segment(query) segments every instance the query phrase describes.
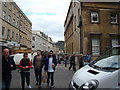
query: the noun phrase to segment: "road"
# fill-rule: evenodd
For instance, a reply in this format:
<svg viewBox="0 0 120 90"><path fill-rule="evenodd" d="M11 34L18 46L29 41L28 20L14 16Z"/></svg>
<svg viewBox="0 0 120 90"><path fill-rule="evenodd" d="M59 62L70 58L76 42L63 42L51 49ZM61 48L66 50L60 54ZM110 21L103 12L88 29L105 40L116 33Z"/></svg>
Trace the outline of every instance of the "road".
<svg viewBox="0 0 120 90"><path fill-rule="evenodd" d="M63 64L58 64L56 68L55 77L55 86L54 84L55 88L68 88L69 86L70 79L71 79L74 73L74 71L70 70L68 70L68 67L64 67ZM12 74L13 78L12 76L11 88L21 88L21 80L20 73L16 72L18 71L16 69L15 72L14 70ZM31 69L31 74L30 79L31 77L31 83L30 81L32 88L37 88L39 87L35 85L35 80L34 69ZM42 85L42 88L48 88L46 83L42 83L41 87ZM26 86L27 88L27 85Z"/></svg>

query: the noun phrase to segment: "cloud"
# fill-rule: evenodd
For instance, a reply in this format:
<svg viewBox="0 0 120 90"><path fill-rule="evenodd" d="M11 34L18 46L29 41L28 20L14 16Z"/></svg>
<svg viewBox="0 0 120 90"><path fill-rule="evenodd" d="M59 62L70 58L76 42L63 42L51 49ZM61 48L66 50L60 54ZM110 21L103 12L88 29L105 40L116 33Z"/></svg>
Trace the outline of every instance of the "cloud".
<svg viewBox="0 0 120 90"><path fill-rule="evenodd" d="M16 3L26 15L30 20L32 23L32 29L34 30L38 30L42 31L46 34L51 37L53 41L64 40L64 23L67 13L69 5L71 0L14 0Z"/></svg>

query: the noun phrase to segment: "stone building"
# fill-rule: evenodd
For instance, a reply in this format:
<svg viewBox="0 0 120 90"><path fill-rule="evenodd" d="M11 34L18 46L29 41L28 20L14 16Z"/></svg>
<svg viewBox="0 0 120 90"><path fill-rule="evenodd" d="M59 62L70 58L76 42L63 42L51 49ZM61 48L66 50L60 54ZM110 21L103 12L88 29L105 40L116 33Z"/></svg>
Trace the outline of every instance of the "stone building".
<svg viewBox="0 0 120 90"><path fill-rule="evenodd" d="M44 33L40 31L37 31L33 30L32 33L32 50L35 51L37 50L48 51L52 50L53 46L53 42L51 38L49 37L47 37L49 36Z"/></svg>
<svg viewBox="0 0 120 90"><path fill-rule="evenodd" d="M0 0L0 9L1 7L0 11L1 9L0 13L1 11L0 22L1 22L0 26L1 24L0 29L1 27L0 32L1 32L0 35L0 46L5 47L7 47L14 50L23 49L31 49L31 45L32 41L31 42L32 30L32 24L31 22L27 17L17 5L15 2L1 2Z"/></svg>
<svg viewBox="0 0 120 90"><path fill-rule="evenodd" d="M120 28L120 9L119 2L84 2L80 2L80 0L76 0L75 2L71 2L69 7L65 22L64 23L65 32L64 30L65 48L65 53L71 54L75 53L77 54L82 53L85 55L89 52L94 57L101 55L106 49L110 48L115 45L120 44L120 32L119 34Z"/></svg>

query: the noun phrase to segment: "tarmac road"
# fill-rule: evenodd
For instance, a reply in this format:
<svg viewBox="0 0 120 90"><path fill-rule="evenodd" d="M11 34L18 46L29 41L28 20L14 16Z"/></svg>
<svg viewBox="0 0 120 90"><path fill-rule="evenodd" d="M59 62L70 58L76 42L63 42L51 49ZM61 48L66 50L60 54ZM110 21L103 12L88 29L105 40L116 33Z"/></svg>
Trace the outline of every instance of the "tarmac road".
<svg viewBox="0 0 120 90"><path fill-rule="evenodd" d="M61 64L58 64L56 68L55 75L55 80L54 87L57 88L68 88L69 87L69 83L74 73L74 71L70 70L72 71L68 70L68 66L67 68L63 66L65 65ZM14 72L13 70L12 77L11 88L21 88L21 79L20 74L16 69ZM34 69L31 69L30 73L31 71L30 75L31 81L30 79L30 84L32 87L33 88L37 88L39 87L35 85L35 80ZM47 87L47 83L42 83L41 87L44 88L50 88L48 87ZM26 87L27 89L27 84Z"/></svg>

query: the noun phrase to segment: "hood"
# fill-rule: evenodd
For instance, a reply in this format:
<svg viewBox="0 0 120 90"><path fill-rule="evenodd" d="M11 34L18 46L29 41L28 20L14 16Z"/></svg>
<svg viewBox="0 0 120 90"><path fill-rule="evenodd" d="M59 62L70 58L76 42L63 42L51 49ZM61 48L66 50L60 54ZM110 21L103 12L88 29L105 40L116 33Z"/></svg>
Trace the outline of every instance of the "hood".
<svg viewBox="0 0 120 90"><path fill-rule="evenodd" d="M95 79L99 81L100 79L101 81L101 78L105 77L111 73L112 72L107 72L98 70L93 68L88 65L85 66L77 71L73 76L72 80L78 85L80 86L86 82L92 79Z"/></svg>

